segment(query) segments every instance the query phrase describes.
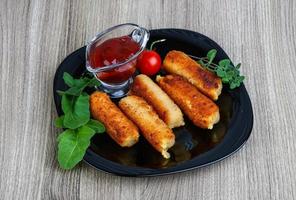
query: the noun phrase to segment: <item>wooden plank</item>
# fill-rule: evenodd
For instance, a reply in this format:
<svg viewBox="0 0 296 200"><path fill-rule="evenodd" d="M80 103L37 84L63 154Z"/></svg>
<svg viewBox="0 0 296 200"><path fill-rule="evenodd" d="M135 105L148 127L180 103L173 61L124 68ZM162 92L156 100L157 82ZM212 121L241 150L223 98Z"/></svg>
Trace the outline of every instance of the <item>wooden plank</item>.
<svg viewBox="0 0 296 200"><path fill-rule="evenodd" d="M296 139L294 135L296 116L295 109L296 86L294 77L296 76L296 23L296 3L292 0L253 0L249 1L237 0L202 1L186 0L175 1L161 0L83 1L76 0L72 1L2 0L0 4L0 118L0 199L159 199L296 199L296 173ZM58 65L66 55L85 44L94 34L108 27L122 22L133 22L149 28L172 27L190 29L203 33L218 42L226 51L235 63L241 61L243 74L247 75L245 83L252 100L255 120L253 132L245 147L229 158L217 164L201 169L174 175L150 178L130 178L113 176L96 170L83 163L71 171L60 170L56 160L56 136L60 130L54 128L52 122L56 115L52 92L53 76Z"/></svg>

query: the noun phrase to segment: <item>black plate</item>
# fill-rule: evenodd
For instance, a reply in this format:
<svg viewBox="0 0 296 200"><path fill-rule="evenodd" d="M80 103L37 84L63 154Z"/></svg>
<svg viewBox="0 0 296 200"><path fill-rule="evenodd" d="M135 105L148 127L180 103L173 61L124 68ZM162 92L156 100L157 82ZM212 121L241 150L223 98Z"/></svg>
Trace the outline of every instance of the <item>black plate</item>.
<svg viewBox="0 0 296 200"><path fill-rule="evenodd" d="M194 126L188 119L185 119L186 126L179 128L173 130L176 136L176 144L170 149L171 157L169 160L163 159L161 155L152 148L142 136L140 140L137 144L130 148L121 148L111 140L107 134L96 135L92 140L91 144L83 160L97 169L112 173L119 175L130 176L151 176L169 174L188 170L208 165L223 159L237 151L247 140L250 136L253 124L253 115L251 103L247 91L243 85L234 90L230 90L226 85L217 103L219 105L221 118L220 122L214 126L213 130L203 130ZM165 38L168 39L163 43L156 44L156 50L163 59L167 52L171 50L180 50L188 54L201 57L205 55L211 49L216 49L218 51L215 62L228 57L221 47L216 43L202 34L186 30L176 29L159 29L150 31L151 34L148 47L152 41ZM56 71L54 82L54 98L58 114L62 115L61 104L61 97L55 92L58 90L65 90L67 87L64 83L62 78L63 72L67 72L78 78L85 70L85 46L70 54L61 64Z"/></svg>

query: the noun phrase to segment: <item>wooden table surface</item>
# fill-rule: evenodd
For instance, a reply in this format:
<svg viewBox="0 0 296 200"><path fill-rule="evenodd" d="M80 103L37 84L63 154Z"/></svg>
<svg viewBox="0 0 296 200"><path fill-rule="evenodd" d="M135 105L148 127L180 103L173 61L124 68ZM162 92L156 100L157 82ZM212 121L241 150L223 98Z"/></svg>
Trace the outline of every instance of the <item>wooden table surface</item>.
<svg viewBox="0 0 296 200"><path fill-rule="evenodd" d="M296 83L296 2L292 0L206 0L174 0L148 0L96 1L78 0L74 1L48 0L0 0L0 99L0 199L104 199L108 200L115 199L204 199L208 200L229 199L296 199L296 115L295 111ZM81 46L96 33L110 26L126 22L133 22L149 28L167 28L171 27L189 29L205 34L219 43L235 63L242 62L242 72L247 76L245 84L253 104L254 116L254 126L252 134L245 146L234 155L216 164L200 169L173 175L150 178L131 178L114 176L94 169L83 163L71 171L64 171L59 168L56 160L56 137L59 131L53 125L53 119L57 116L53 100L52 86L55 70L64 57Z"/></svg>

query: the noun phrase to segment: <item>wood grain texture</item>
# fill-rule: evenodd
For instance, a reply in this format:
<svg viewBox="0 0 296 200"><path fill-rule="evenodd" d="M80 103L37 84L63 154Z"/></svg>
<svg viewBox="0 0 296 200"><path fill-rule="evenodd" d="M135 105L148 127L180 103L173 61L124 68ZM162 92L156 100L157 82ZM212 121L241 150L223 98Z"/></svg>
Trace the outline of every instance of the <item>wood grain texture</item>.
<svg viewBox="0 0 296 200"><path fill-rule="evenodd" d="M296 125L296 100L296 79L296 2L292 0L210 0L206 1L200 0L161 0L84 1L78 0L71 1L49 0L0 0L0 115L0 199L124 199L128 200L137 199L255 199L296 199L296 139L295 135ZM235 63L241 61L243 73L247 75L245 83L250 95L253 105L255 121L252 135L244 148L226 160L208 167L184 173L154 178L130 178L113 176L96 170L83 163L71 171L64 171L59 168L56 161L56 136L60 130L54 128L52 122L56 115L52 91L53 78L56 68L65 56L81 46L97 32L113 25L124 22L133 22L149 28L172 27L190 29L203 33L218 42L226 51Z"/></svg>

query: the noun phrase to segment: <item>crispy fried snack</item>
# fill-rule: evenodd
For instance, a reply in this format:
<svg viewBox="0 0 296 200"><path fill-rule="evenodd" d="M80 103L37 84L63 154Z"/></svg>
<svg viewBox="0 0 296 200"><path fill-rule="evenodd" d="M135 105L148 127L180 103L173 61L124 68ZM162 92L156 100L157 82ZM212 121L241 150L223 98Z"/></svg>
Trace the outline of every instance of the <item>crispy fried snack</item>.
<svg viewBox="0 0 296 200"><path fill-rule="evenodd" d="M158 116L152 107L142 98L137 96L132 95L124 98L119 101L119 106L123 111L139 128L141 132L146 139L156 150L162 154L164 158L169 158L170 154L166 151L175 144L175 136L172 131Z"/></svg>
<svg viewBox="0 0 296 200"><path fill-rule="evenodd" d="M189 82L199 89L199 91L213 100L217 100L219 95L221 94L222 88L222 83L221 79L211 72L203 68L195 61L189 57L189 56L182 52L173 50L168 53L165 58L163 62L163 66L166 71L172 74L176 74L181 76L185 78Z"/></svg>
<svg viewBox="0 0 296 200"><path fill-rule="evenodd" d="M147 76L143 74L139 74L141 75L136 76L134 80L133 84L131 88L130 93L141 97L147 101L155 110L161 119L171 128L173 128L181 126L185 124L184 122L183 115L180 109L170 98L162 89Z"/></svg>
<svg viewBox="0 0 296 200"><path fill-rule="evenodd" d="M197 126L201 128L208 129L212 129L214 124L218 122L220 119L219 109L217 105L211 100L207 97L198 91L197 88L188 82L183 78L177 75L168 75L164 77L158 76L156 79L161 88L168 94L181 109L193 122Z"/></svg>
<svg viewBox="0 0 296 200"><path fill-rule="evenodd" d="M116 105L112 102L107 94L102 92L97 91L90 95L90 109L92 117L102 122L106 126L106 131L112 139L122 147L130 147L139 141L139 134L138 129L131 120L128 119Z"/></svg>

